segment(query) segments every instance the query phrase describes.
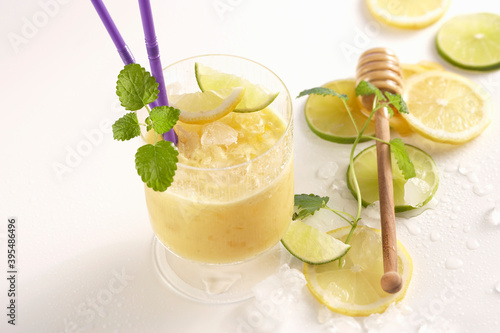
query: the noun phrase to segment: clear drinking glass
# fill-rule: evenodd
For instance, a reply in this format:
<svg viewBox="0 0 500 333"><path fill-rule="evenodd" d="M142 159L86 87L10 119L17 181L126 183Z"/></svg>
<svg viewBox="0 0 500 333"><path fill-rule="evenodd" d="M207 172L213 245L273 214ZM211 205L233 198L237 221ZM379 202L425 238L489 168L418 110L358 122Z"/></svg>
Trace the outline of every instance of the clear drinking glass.
<svg viewBox="0 0 500 333"><path fill-rule="evenodd" d="M199 63L225 73L237 75L279 94L268 108L280 123L281 131L276 142L266 151L245 162L225 167L217 167L217 155L211 157L214 167L195 167L178 162L173 184L164 192L156 192L145 186L145 195L151 223L155 236L153 247L154 260L161 277L179 293L196 300L214 303L239 301L250 297L252 287L280 267L280 241L290 222L293 212L294 185L293 174L292 101L286 87L274 73L258 63L240 57L223 55L208 55L185 59L164 68L165 85L169 96L200 91L195 74L195 63ZM244 119L248 126L260 126L254 142L267 139L273 127L262 123L252 124L253 113L233 115ZM225 148L221 147L220 152L224 154Z"/></svg>

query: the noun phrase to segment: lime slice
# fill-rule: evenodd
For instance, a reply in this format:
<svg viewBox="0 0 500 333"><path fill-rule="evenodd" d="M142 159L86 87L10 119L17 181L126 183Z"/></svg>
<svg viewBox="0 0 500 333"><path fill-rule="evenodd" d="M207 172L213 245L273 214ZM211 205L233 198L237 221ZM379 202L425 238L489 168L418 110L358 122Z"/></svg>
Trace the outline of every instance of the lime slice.
<svg viewBox="0 0 500 333"><path fill-rule="evenodd" d="M437 166L431 156L420 149L410 145L406 145L409 157L415 167L416 177L406 180L397 165L396 159L392 156L392 168L394 195L395 212L401 212L424 206L431 200L437 190L439 181ZM379 200L376 151L376 146L373 145L360 152L354 159L354 168L361 193L362 203L365 207ZM354 197L358 196L353 183L351 172L350 166L347 172L347 185Z"/></svg>
<svg viewBox="0 0 500 333"><path fill-rule="evenodd" d="M492 112L492 103L487 93L476 83L460 75L445 71L435 70L420 73L410 77L405 83L404 99L410 112L402 115L414 131L425 137L437 142L456 144L468 142L481 134L491 122Z"/></svg>
<svg viewBox="0 0 500 333"><path fill-rule="evenodd" d="M196 62L195 67L195 74L199 86L202 91L224 89L238 87L245 87L245 94L242 99L234 110L236 112L240 112L245 113L258 111L263 109L272 103L279 93L270 92L263 86L254 84L245 79L235 75L223 73L202 64Z"/></svg>
<svg viewBox="0 0 500 333"><path fill-rule="evenodd" d="M356 131L343 103L340 98L333 96L310 95L306 102L304 111L307 123L313 132L320 137L329 141L340 143L353 143L357 135ZM355 93L355 80L350 79L332 81L322 86L333 90L340 94L345 94L348 98L347 103L359 130L365 123L367 118L361 111L361 107L357 100ZM364 133L366 135L374 135L375 131L374 123L372 121L368 126Z"/></svg>
<svg viewBox="0 0 500 333"><path fill-rule="evenodd" d="M184 123L197 124L202 124L214 121L221 118L234 110L245 94L245 89L240 87L236 88L216 90L217 91L208 90L208 91L192 93L180 95L171 95L169 98L171 105L181 111L179 119Z"/></svg>
<svg viewBox="0 0 500 333"><path fill-rule="evenodd" d="M369 10L376 19L389 25L400 28L413 29L420 29L428 26L440 19L447 9L451 1L452 0L407 0L403 1L385 0L367 0L367 3Z"/></svg>
<svg viewBox="0 0 500 333"><path fill-rule="evenodd" d="M281 241L285 248L293 255L302 261L314 265L327 263L335 260L345 255L351 246L299 220L291 223L286 233ZM309 218L315 218L313 216Z"/></svg>
<svg viewBox="0 0 500 333"><path fill-rule="evenodd" d="M402 244L398 241L397 245L398 261L398 271L402 278L403 284L402 289L394 294L388 294L381 288L380 281L384 273L382 251L382 242L379 230L358 226L355 230L350 241L351 248L342 260L342 265L339 266L338 262L329 263L324 265L313 265L305 264L303 269L308 288L318 301L337 313L352 316L366 316L376 313L383 313L391 303L402 301L410 284L413 268L412 259ZM340 240L345 240L351 228L345 227L328 232L328 234Z"/></svg>
<svg viewBox="0 0 500 333"><path fill-rule="evenodd" d="M495 69L500 67L500 15L489 13L477 13L457 16L445 22L439 30L436 37L436 46L439 54L447 61L461 68L477 70L488 70Z"/></svg>

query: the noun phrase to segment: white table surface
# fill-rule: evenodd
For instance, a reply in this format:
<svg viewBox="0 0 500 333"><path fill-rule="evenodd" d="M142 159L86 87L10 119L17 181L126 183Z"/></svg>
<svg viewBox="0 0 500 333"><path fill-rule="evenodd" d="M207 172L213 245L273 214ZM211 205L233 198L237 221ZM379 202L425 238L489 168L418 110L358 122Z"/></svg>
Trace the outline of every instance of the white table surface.
<svg viewBox="0 0 500 333"><path fill-rule="evenodd" d="M151 262L151 233L141 184L134 167L133 156L138 142L114 142L108 126L123 113L115 95L115 81L122 64L90 1L31 0L0 2L0 58L3 65L1 85L0 178L0 277L0 332L304 332L306 328L313 332L378 332L402 331L443 332L498 332L500 328L500 225L496 225L500 207L499 162L500 71L477 73L459 70L445 63L436 53L433 36L444 21L458 14L485 11L500 14L500 4L488 0L454 1L442 19L426 29L411 31L392 28L377 22L369 13L363 1L307 1L253 0L152 1L163 65L197 54L222 53L244 56L265 64L284 80L294 98L301 91L337 79L353 77L359 53L371 47L384 46L394 49L405 64L430 59L481 84L491 95L494 105L493 123L479 138L463 146L438 146L415 135L404 139L431 153L439 167L441 182L433 208L414 218L397 217L398 236L414 259L414 275L406 297L392 315L357 321L325 312L300 283L288 295L288 299L270 310L254 299L230 305L205 305L181 298L160 281ZM330 195L336 208L352 207L353 199L331 185L340 183L346 168L348 147L321 140L308 129L303 116L304 99L294 99L296 192ZM148 66L137 1L104 1L139 64ZM17 218L17 314L15 327L7 324L7 218ZM323 215L325 227L341 225L329 215ZM84 155L72 156L78 148ZM292 260L292 268L300 266Z"/></svg>

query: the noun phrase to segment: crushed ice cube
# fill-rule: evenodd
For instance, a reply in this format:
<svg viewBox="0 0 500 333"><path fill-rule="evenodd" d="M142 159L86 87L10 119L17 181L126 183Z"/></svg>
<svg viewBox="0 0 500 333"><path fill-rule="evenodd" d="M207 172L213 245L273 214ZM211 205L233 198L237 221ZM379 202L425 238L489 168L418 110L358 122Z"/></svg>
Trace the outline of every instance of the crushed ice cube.
<svg viewBox="0 0 500 333"><path fill-rule="evenodd" d="M420 204L425 201L430 194L431 193L431 189L428 183L421 179L416 177L413 177L406 182L404 188L404 199L406 203L414 207L418 206Z"/></svg>
<svg viewBox="0 0 500 333"><path fill-rule="evenodd" d="M201 144L205 146L212 145L223 145L228 146L232 144L237 142L238 132L230 126L218 121L216 121L211 123L204 125L202 129Z"/></svg>
<svg viewBox="0 0 500 333"><path fill-rule="evenodd" d="M175 129L178 136L178 148L181 152L189 158L193 152L198 148L200 144L200 140L199 135L195 132L185 130L181 125L177 125Z"/></svg>

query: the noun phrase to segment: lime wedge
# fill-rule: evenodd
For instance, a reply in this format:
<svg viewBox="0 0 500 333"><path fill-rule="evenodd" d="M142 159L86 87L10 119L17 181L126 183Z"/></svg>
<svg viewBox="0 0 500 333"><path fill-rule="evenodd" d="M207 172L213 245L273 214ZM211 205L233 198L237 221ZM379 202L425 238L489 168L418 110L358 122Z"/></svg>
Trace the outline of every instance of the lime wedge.
<svg viewBox="0 0 500 333"><path fill-rule="evenodd" d="M397 165L396 159L392 156L392 168L394 195L395 212L401 212L421 207L428 203L437 191L439 180L437 167L432 157L420 149L410 145L406 145L409 156L415 168L416 176L408 180L406 180ZM376 152L376 146L373 145L360 152L354 159L354 168L361 193L363 206L367 206L379 200ZM356 197L357 193L354 188L350 166L347 171L347 185L354 197Z"/></svg>
<svg viewBox="0 0 500 333"><path fill-rule="evenodd" d="M245 88L245 93L242 99L234 110L236 112L240 112L245 113L258 111L263 109L272 103L279 93L270 92L263 86L254 84L245 79L235 75L223 73L202 64L196 62L195 67L195 71L196 79L200 88L202 91L213 90L217 90L230 88L241 87Z"/></svg>
<svg viewBox="0 0 500 333"><path fill-rule="evenodd" d="M476 70L488 70L495 69L500 67L500 15L489 13L478 13L457 16L445 22L439 30L436 37L436 45L438 53L447 61L461 68Z"/></svg>
<svg viewBox="0 0 500 333"><path fill-rule="evenodd" d="M286 233L281 241L285 248L293 255L297 258L306 263L315 265L329 263L345 255L351 246L301 221L293 221L290 225ZM315 218L313 216L309 218Z"/></svg>
<svg viewBox="0 0 500 333"><path fill-rule="evenodd" d="M310 95L306 102L304 111L307 123L313 132L320 137L326 140L338 143L353 143L357 135L356 131L343 103L340 98L332 96ZM360 102L359 104L355 93L356 80L350 79L338 80L327 83L322 86L333 90L340 94L345 94L348 98L347 104L352 114L358 128L360 130L368 118L361 112ZM367 135L374 135L375 131L374 122L371 122L363 134Z"/></svg>

